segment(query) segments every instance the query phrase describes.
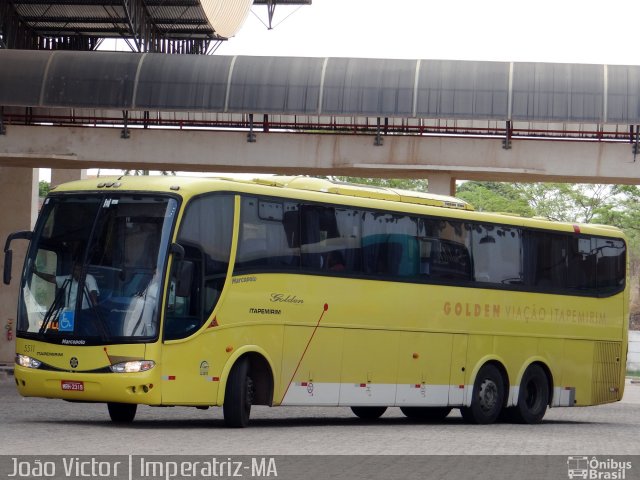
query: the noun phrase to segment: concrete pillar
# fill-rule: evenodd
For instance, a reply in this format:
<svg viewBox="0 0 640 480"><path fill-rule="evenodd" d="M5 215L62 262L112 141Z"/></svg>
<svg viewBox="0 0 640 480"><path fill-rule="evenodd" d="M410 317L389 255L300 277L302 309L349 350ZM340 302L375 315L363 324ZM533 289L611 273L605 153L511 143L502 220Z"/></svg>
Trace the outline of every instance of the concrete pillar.
<svg viewBox="0 0 640 480"><path fill-rule="evenodd" d="M428 175L428 192L435 194L444 195L455 196L456 188L456 184L455 179L450 174L442 173L433 173Z"/></svg>
<svg viewBox="0 0 640 480"><path fill-rule="evenodd" d="M8 234L20 230L32 230L38 213L38 169L27 168L0 167L0 204L2 208L0 215L0 242L3 248ZM9 286L0 283L0 363L13 363L15 352L15 338L17 303L20 277L28 244L26 240L17 240L12 243L13 257L12 282ZM6 327L10 318L13 326L13 340L8 341ZM0 272L4 267L4 254L0 251Z"/></svg>
<svg viewBox="0 0 640 480"><path fill-rule="evenodd" d="M87 169L51 169L51 186L56 186L60 184L77 180L83 180L87 178Z"/></svg>

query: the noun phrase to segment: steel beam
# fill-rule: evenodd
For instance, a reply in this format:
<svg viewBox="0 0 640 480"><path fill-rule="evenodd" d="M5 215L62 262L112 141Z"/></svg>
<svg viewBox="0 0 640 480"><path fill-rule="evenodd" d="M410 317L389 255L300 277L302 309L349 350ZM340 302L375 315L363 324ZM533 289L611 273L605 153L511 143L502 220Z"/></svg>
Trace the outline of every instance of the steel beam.
<svg viewBox="0 0 640 480"><path fill-rule="evenodd" d="M254 0L254 5L267 5L271 3L281 5L311 5L313 0ZM161 1L157 0L155 1Z"/></svg>
<svg viewBox="0 0 640 480"><path fill-rule="evenodd" d="M346 175L376 177L426 177L433 173L445 174L458 179L513 181L546 181L588 183L640 184L640 171L626 142L585 142L554 140L513 140L511 150L503 150L501 138L422 137L416 136L386 135L384 145L374 146L372 135L305 134L255 131L256 143L247 142L246 131L233 132L130 128L130 139L120 139L120 128L49 127L8 125L6 135L0 136L0 165L13 166L63 168L111 168L225 172L256 172Z"/></svg>
<svg viewBox="0 0 640 480"><path fill-rule="evenodd" d="M53 3L57 5L72 6L84 6L88 5L93 6L122 6L123 0L13 0L14 5L49 5ZM160 6L164 7L187 6L196 6L200 5L200 0L145 0L146 5L149 7Z"/></svg>
<svg viewBox="0 0 640 480"><path fill-rule="evenodd" d="M22 16L21 19L26 23L46 22L47 23L59 23L63 25L70 24L84 24L88 23L99 24L126 24L131 20L127 17L75 17L70 21L69 17L51 16ZM154 18L154 23L159 24L200 25L209 26L208 22L204 19L190 18L185 18L177 20L172 18Z"/></svg>
<svg viewBox="0 0 640 480"><path fill-rule="evenodd" d="M122 0L56 0L53 2L50 0L13 0L13 5L41 5L46 6L55 3L56 5L73 6L81 6L85 5L98 6L122 6Z"/></svg>
<svg viewBox="0 0 640 480"><path fill-rule="evenodd" d="M207 54L213 42L220 40L206 19L182 18L157 18L152 15L148 8L159 7L178 7L191 8L200 6L200 0L59 0L55 1L31 0L16 0L12 3L7 1L0 2L0 30L4 48L93 50L102 38L122 38L131 40L138 52L178 53L189 54ZM54 4L58 5L77 6L89 5L102 6L109 15L101 16L67 18L59 15L43 16L30 15L21 17L15 7L22 5L37 5L48 6ZM56 26L41 26L45 22ZM120 7L115 9L106 7Z"/></svg>

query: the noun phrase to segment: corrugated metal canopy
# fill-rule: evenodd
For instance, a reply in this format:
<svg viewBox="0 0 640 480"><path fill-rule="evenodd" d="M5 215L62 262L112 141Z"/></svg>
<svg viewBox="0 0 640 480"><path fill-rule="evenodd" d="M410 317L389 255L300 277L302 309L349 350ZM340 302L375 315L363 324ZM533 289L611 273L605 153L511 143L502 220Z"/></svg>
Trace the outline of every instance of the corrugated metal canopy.
<svg viewBox="0 0 640 480"><path fill-rule="evenodd" d="M223 56L175 56L106 52L44 52L0 50L0 106L27 106L246 113L303 114L421 118L510 120L536 122L612 123L640 124L640 66L626 66L426 60L392 60L374 59Z"/></svg>
<svg viewBox="0 0 640 480"><path fill-rule="evenodd" d="M209 23L219 36L226 38L234 36L244 22L250 10L252 4L252 0L200 0L201 6ZM176 21L180 22L181 18Z"/></svg>
<svg viewBox="0 0 640 480"><path fill-rule="evenodd" d="M11 0L10 4L18 21L31 34L42 37L87 36L101 38L140 38L154 36L170 39L211 39L228 38L236 34L243 23L252 4L261 5L268 5L273 8L277 5L309 5L312 0L50 0ZM0 20L0 35L3 24Z"/></svg>
<svg viewBox="0 0 640 480"><path fill-rule="evenodd" d="M43 36L80 35L93 35L101 37L135 37L133 24L141 13L130 11L131 5L125 0L13 0L14 7L19 18L28 28ZM199 0L145 0L146 13L151 22L167 36L189 36L193 38L211 38L215 36L215 32Z"/></svg>

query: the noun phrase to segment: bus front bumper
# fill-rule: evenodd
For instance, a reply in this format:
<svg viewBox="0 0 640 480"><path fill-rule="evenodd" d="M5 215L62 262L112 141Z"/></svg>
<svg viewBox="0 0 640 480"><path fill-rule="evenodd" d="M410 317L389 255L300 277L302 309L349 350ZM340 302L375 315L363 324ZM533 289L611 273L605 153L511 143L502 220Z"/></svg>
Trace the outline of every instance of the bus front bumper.
<svg viewBox="0 0 640 480"><path fill-rule="evenodd" d="M15 365L14 376L19 393L26 397L35 397L56 398L74 401L134 403L139 404L156 405L160 404L161 400L159 369L155 368L145 372L133 373L91 373L55 371L34 369Z"/></svg>

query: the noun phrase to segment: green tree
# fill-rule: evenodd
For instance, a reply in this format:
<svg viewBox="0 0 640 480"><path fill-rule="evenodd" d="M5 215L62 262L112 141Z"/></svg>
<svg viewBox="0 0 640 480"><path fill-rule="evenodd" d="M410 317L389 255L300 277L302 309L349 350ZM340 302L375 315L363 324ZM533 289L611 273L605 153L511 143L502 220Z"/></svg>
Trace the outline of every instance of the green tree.
<svg viewBox="0 0 640 480"><path fill-rule="evenodd" d="M335 181L354 183L364 185L399 189L423 192L428 192L428 184L426 179L392 179L370 178L358 177L338 176L329 178Z"/></svg>
<svg viewBox="0 0 640 480"><path fill-rule="evenodd" d="M511 184L496 182L465 182L458 187L456 196L466 201L472 205L479 211L510 213L528 217L534 216L535 212L529 204L525 196Z"/></svg>
<svg viewBox="0 0 640 480"><path fill-rule="evenodd" d="M46 197L48 194L50 190L50 183L46 181L39 181L39 197Z"/></svg>
<svg viewBox="0 0 640 480"><path fill-rule="evenodd" d="M610 196L607 204L597 209L593 218L593 222L596 223L615 226L623 230L627 236L631 245L635 249L640 248L640 187L633 185L618 185L611 188Z"/></svg>
<svg viewBox="0 0 640 480"><path fill-rule="evenodd" d="M542 183L516 183L513 188L521 193L537 216L541 216L555 221L591 223L596 215L603 209L607 209L614 200L613 186L609 185L589 184Z"/></svg>
<svg viewBox="0 0 640 480"><path fill-rule="evenodd" d="M479 211L488 211L514 213L527 217L538 216L561 222L604 223L621 226L626 216L640 200L640 191L635 187L620 187L609 185L590 184L532 183L470 182L459 185L457 196L469 202Z"/></svg>

